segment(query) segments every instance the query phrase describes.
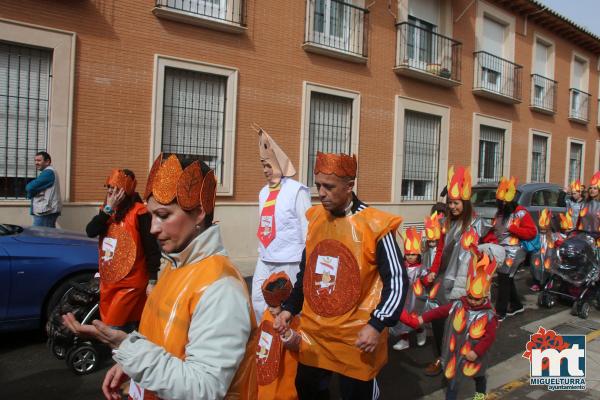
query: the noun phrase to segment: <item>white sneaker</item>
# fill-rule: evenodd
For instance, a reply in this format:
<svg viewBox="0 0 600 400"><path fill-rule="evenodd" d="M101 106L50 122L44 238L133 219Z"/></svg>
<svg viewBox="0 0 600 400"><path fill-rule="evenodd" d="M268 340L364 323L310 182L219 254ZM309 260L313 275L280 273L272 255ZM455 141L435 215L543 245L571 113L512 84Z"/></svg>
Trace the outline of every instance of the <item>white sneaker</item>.
<svg viewBox="0 0 600 400"><path fill-rule="evenodd" d="M423 332L417 332L417 344L419 347L424 346L426 342L427 334L425 330L421 331Z"/></svg>
<svg viewBox="0 0 600 400"><path fill-rule="evenodd" d="M393 349L399 351L409 348L409 341L405 339L400 339L397 343L393 345Z"/></svg>

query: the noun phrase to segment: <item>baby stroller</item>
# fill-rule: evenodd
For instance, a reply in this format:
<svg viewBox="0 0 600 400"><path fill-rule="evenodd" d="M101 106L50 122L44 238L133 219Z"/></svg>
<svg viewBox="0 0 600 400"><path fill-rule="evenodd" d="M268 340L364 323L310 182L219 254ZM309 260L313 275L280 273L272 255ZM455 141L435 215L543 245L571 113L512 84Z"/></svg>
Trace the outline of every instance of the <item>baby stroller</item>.
<svg viewBox="0 0 600 400"><path fill-rule="evenodd" d="M73 372L78 375L90 374L96 370L104 357L108 356L110 352L108 347L98 342L78 337L62 324L62 315L71 312L80 323L89 324L95 319L99 319L99 280L95 278L85 283L74 283L61 299L51 313L46 325L46 330L48 337L48 346L53 355L60 360L64 359Z"/></svg>
<svg viewBox="0 0 600 400"><path fill-rule="evenodd" d="M583 319L588 319L591 303L597 301L600 267L595 246L595 238L587 232L577 232L565 240L558 249L557 260L551 267L551 275L538 297L538 305L550 308L554 306L558 298L565 298L573 301L571 313Z"/></svg>

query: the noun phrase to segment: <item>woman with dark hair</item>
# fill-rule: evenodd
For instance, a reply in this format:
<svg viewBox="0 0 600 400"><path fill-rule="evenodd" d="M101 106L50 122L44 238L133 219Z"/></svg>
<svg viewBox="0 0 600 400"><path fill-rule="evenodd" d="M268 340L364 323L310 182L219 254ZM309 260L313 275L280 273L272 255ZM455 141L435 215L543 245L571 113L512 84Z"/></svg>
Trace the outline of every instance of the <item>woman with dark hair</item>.
<svg viewBox="0 0 600 400"><path fill-rule="evenodd" d="M581 209L576 227L580 231L592 232L596 235L600 230L600 171L597 171L593 176L587 191L588 195Z"/></svg>
<svg viewBox="0 0 600 400"><path fill-rule="evenodd" d="M499 321L524 311L524 307L521 302L514 281L514 276L520 264L525 260L526 252L521 246L521 241L528 241L534 239L537 234L537 228L529 212L523 207L517 204L515 199L516 189L516 181L514 177L509 180L502 177L498 186L496 196L498 209L494 221L494 231L500 245L504 246L505 254L504 262L497 268L498 294L496 304L496 310Z"/></svg>
<svg viewBox="0 0 600 400"><path fill-rule="evenodd" d="M97 215L88 223L86 230L88 237L100 237L99 251L100 291L100 312L102 320L110 326L129 332L137 328L146 299L146 292L150 290L156 282L160 261L160 252L155 238L150 234L151 216L135 189L136 181L134 173L127 169L116 169L111 172L105 183L107 192L104 204Z"/></svg>
<svg viewBox="0 0 600 400"><path fill-rule="evenodd" d="M470 199L471 195L471 178L469 168L459 167L455 169L450 167L448 175L447 208L441 236L436 251L435 258L426 279L430 284L441 285L437 295L438 304L442 305L466 295L467 274L471 257L471 247L479 244L480 238L484 238L490 230L491 226L475 215ZM437 356L437 360L427 366L425 373L430 376L434 376L440 373L442 369L440 357L445 324L445 319L432 321L432 328Z"/></svg>

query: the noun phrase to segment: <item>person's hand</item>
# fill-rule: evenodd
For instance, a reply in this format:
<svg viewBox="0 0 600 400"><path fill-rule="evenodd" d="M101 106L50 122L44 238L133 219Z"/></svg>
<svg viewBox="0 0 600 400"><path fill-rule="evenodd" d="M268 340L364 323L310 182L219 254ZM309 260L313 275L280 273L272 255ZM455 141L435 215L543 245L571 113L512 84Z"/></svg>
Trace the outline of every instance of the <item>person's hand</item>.
<svg viewBox="0 0 600 400"><path fill-rule="evenodd" d="M115 364L112 368L108 370L105 376L102 386L102 391L104 395L107 400L119 400L122 398L121 391L121 386L124 382L128 380L129 378L124 372L122 368L119 364Z"/></svg>
<svg viewBox="0 0 600 400"><path fill-rule="evenodd" d="M274 307L269 306L268 309L268 310L272 315L273 317L277 317L282 311L281 307L280 306Z"/></svg>
<svg viewBox="0 0 600 400"><path fill-rule="evenodd" d="M110 206L114 211L121 202L122 202L125 197L125 190L121 188L115 188L107 197L106 201L106 205Z"/></svg>
<svg viewBox="0 0 600 400"><path fill-rule="evenodd" d="M361 351L370 353L370 352L374 351L376 347L379 342L380 333L372 326L370 324L366 324L359 332L355 344Z"/></svg>
<svg viewBox="0 0 600 400"><path fill-rule="evenodd" d="M273 327L278 334L280 335L284 335L289 327L289 323L292 317L291 313L285 310L280 312L278 316L277 316L273 325Z"/></svg>
<svg viewBox="0 0 600 400"><path fill-rule="evenodd" d="M63 324L74 333L79 336L93 338L106 344L113 349L118 347L127 336L125 332L111 328L109 326L98 320L93 320L92 325L82 324L77 321L72 313L68 313L62 316Z"/></svg>
<svg viewBox="0 0 600 400"><path fill-rule="evenodd" d="M434 272L429 272L425 277L426 281L428 285L432 283L435 279L437 276L438 275Z"/></svg>
<svg viewBox="0 0 600 400"><path fill-rule="evenodd" d="M478 355L472 350L470 350L465 356L467 360L472 362L476 360L478 357Z"/></svg>

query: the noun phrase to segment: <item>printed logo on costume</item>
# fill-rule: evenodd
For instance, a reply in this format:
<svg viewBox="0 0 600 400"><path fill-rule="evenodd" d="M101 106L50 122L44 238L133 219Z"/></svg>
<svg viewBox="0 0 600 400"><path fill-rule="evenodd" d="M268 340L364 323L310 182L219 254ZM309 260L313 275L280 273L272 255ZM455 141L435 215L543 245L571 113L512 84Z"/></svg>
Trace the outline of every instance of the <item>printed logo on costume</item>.
<svg viewBox="0 0 600 400"><path fill-rule="evenodd" d="M103 251L102 260L106 262L107 262L112 260L117 246L117 239L110 237L105 237L103 241L102 242L102 253Z"/></svg>
<svg viewBox="0 0 600 400"><path fill-rule="evenodd" d="M314 283L319 287L317 292L326 291L330 294L335 290L336 278L339 262L339 257L323 256L319 255L317 258L317 262L315 270L316 274L321 274L321 281Z"/></svg>
<svg viewBox="0 0 600 400"><path fill-rule="evenodd" d="M266 237L270 235L272 230L273 219L273 215L262 215L261 218L260 222L260 226L262 229L261 235Z"/></svg>
<svg viewBox="0 0 600 400"><path fill-rule="evenodd" d="M257 354L258 359L264 359L268 358L272 343L273 339L272 335L264 331L261 331L261 335L259 341L259 345L258 343L259 350Z"/></svg>

